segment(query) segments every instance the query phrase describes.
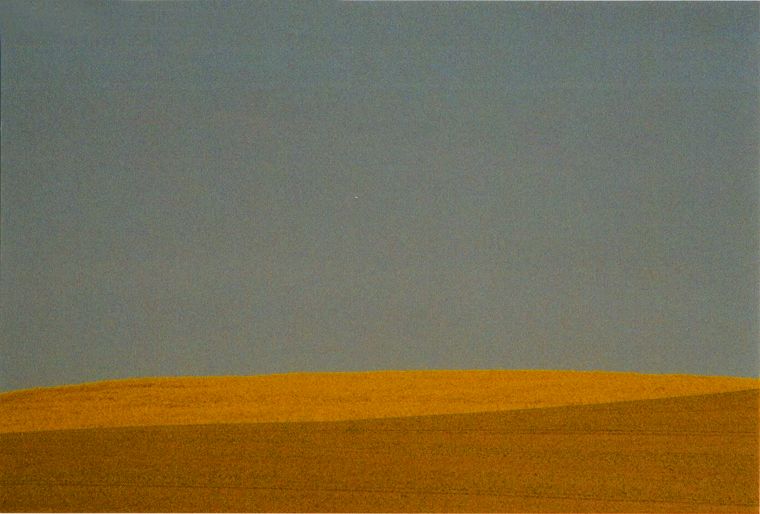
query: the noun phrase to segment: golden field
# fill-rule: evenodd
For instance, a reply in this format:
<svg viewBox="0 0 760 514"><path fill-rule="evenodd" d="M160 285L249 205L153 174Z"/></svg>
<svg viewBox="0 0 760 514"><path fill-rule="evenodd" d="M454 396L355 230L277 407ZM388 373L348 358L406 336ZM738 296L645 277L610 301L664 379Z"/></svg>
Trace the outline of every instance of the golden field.
<svg viewBox="0 0 760 514"><path fill-rule="evenodd" d="M136 379L0 393L0 509L4 511L283 511L758 512L758 379L592 372L524 371L418 371L395 372L300 374L242 377Z"/></svg>

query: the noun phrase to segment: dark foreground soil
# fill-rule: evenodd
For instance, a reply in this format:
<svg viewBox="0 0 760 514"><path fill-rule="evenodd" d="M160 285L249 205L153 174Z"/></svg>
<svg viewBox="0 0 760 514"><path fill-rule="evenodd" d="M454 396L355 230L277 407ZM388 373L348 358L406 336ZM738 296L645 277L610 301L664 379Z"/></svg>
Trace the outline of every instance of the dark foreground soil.
<svg viewBox="0 0 760 514"><path fill-rule="evenodd" d="M0 434L0 509L4 511L141 511L395 511L682 512L758 512L758 390L664 399L476 414L461 414L357 421L175 426L67 430Z"/></svg>

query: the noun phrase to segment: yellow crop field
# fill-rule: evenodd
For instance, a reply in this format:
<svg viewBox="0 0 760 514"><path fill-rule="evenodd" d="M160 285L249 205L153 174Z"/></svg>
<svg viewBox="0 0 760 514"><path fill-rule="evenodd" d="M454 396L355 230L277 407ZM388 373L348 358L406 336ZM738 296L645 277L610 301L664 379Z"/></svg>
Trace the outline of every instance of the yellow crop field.
<svg viewBox="0 0 760 514"><path fill-rule="evenodd" d="M547 371L421 371L191 378L138 379L11 392L0 395L0 508L4 511L191 511L618 512L758 512L758 380L721 377Z"/></svg>
<svg viewBox="0 0 760 514"><path fill-rule="evenodd" d="M651 375L630 373L555 371L392 371L388 372L300 373L244 377L189 377L130 379L10 392L0 395L0 432L127 426L306 421L325 421L497 411L662 398L759 388L760 381L746 378L679 375Z"/></svg>

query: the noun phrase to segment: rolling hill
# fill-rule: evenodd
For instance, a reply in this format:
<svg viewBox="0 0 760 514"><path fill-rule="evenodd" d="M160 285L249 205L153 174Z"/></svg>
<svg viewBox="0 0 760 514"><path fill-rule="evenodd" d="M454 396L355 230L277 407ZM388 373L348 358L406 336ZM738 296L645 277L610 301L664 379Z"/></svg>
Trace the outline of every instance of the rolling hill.
<svg viewBox="0 0 760 514"><path fill-rule="evenodd" d="M0 510L14 511L288 511L758 512L758 380L740 378L581 372L525 371L421 371L188 378L137 379L10 392L0 395Z"/></svg>

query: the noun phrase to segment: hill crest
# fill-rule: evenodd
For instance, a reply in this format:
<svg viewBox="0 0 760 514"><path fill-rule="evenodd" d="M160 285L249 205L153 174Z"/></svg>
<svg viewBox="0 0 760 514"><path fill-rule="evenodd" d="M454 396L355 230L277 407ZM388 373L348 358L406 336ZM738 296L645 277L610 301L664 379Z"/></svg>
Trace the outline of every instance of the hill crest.
<svg viewBox="0 0 760 514"><path fill-rule="evenodd" d="M472 370L468 371L390 371L286 374L249 376L138 378L15 391L0 394L0 433L107 427L308 421L328 421L503 411L663 398L754 389L760 389L760 380L747 378L683 375L653 375L617 372Z"/></svg>

